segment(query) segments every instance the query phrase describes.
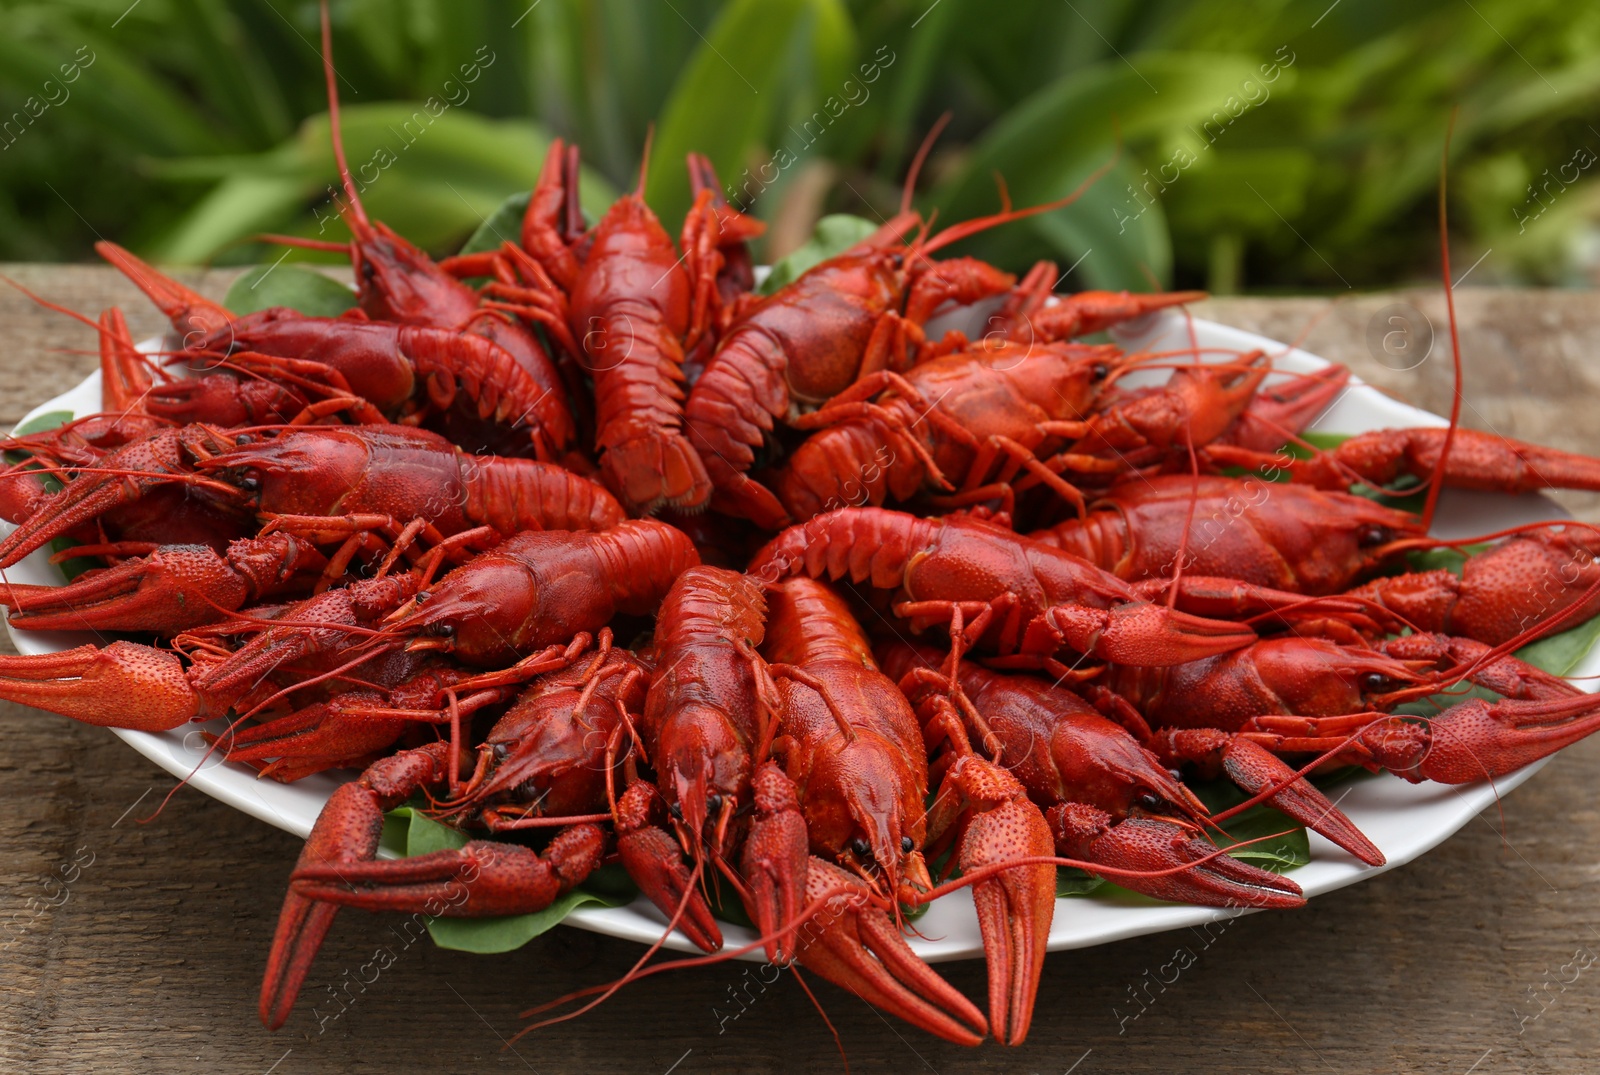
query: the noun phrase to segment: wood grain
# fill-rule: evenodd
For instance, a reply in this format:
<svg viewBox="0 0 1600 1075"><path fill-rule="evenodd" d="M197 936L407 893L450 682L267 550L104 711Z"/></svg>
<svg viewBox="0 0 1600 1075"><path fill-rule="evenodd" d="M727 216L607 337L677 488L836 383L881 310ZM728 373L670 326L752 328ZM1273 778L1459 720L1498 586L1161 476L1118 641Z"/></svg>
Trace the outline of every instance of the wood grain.
<svg viewBox="0 0 1600 1075"><path fill-rule="evenodd" d="M560 928L513 954L483 958L401 943L398 917L348 912L336 926L289 1026L270 1034L256 1022L256 987L296 840L194 792L184 791L146 822L175 782L105 732L6 704L0 776L0 1071L67 1072L588 1071L637 1073L838 1069L833 1040L801 991L784 979L761 991L737 964L662 976L631 988L589 1016L505 1046L523 1006L622 974L642 951L636 945ZM1590 1071L1600 1051L1600 966L1577 972L1600 952L1600 810L1591 791L1600 777L1600 741L1570 749L1527 785L1423 860L1315 901L1303 911L1241 917L1210 936L1185 930L1049 957L1031 1038L1019 1049L958 1050L879 1014L821 982L815 985L857 1072L1361 1072L1474 1073ZM1600 374L1600 303L1593 294L1461 290L1468 423L1571 448L1600 453L1591 403ZM1444 336L1416 370L1368 350L1368 326L1383 308L1404 303L1444 326L1434 294L1371 295L1332 305L1321 298L1211 301L1196 313L1284 340L1308 330L1305 345L1420 405L1440 410L1450 399ZM93 333L0 288L0 422L11 423L35 403L77 382L93 365ZM4 267L27 286L90 313L118 301L142 335L160 324L121 277L99 267ZM981 962L941 966L970 997L984 995ZM400 957L364 989L356 983L380 944ZM185 277L220 296L228 273ZM1580 515L1600 517L1592 498L1571 498Z"/></svg>

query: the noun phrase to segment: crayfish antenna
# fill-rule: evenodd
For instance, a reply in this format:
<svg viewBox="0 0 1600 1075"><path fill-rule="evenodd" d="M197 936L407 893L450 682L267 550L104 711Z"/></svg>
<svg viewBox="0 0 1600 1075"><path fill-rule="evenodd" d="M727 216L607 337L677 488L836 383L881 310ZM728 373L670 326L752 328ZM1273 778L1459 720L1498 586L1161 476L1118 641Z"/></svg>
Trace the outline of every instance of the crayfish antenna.
<svg viewBox="0 0 1600 1075"><path fill-rule="evenodd" d="M925 242L919 252L925 255L981 232L1003 224L1063 208L1073 203L1115 166L1121 155L1120 143L1117 149L1106 163L1094 170L1073 191L1061 198L1020 209L1011 209L997 214L976 218L951 226Z"/></svg>
<svg viewBox="0 0 1600 1075"><path fill-rule="evenodd" d="M824 860L813 857L807 876L806 904L800 914L804 939L799 962L804 966L882 1008L943 1039L968 1046L979 1044L988 1025L981 1012L911 951L890 920L887 912L878 908L859 878ZM773 944L794 926L788 924L778 932L759 937L739 947L630 971L629 982L669 971L715 965ZM614 992L613 984L586 987L519 1013L528 1019L580 998ZM531 1024L509 1039L513 1044L527 1033L577 1015L578 1011Z"/></svg>
<svg viewBox="0 0 1600 1075"><path fill-rule="evenodd" d="M953 112L946 110L928 131L918 149L909 167L903 188L899 212L903 215L913 212L913 197L920 172L934 144L953 116Z"/></svg>
<svg viewBox="0 0 1600 1075"><path fill-rule="evenodd" d="M1443 488L1451 445L1459 425L1463 398L1462 379L1463 375L1459 333L1453 295L1455 283L1452 279L1449 252L1447 200L1448 155L1455 124L1459 111L1459 107L1452 110L1441 153L1438 201L1442 275L1444 286L1453 368L1452 403L1449 424L1432 473L1422 516L1423 531L1429 530L1436 513L1438 500Z"/></svg>
<svg viewBox="0 0 1600 1075"><path fill-rule="evenodd" d="M664 930L627 972L611 983L576 991L520 1013L518 1017L525 1019L584 996L598 993L595 999L572 1011L523 1027L506 1042L507 1049L531 1031L581 1016L601 1004L629 983L646 975L646 965L661 948L683 918L692 905L692 901L698 894L702 863L697 861L680 898Z"/></svg>
<svg viewBox="0 0 1600 1075"><path fill-rule="evenodd" d="M648 125L643 145L635 196L643 200L647 183L649 166L654 134L654 122Z"/></svg>
<svg viewBox="0 0 1600 1075"><path fill-rule="evenodd" d="M348 165L343 144L336 71L333 60L330 16L328 0L320 0L320 22L323 66L328 99L331 140L337 168L349 203L348 212L341 208L341 214L359 238L365 237L362 232L371 232L371 226Z"/></svg>

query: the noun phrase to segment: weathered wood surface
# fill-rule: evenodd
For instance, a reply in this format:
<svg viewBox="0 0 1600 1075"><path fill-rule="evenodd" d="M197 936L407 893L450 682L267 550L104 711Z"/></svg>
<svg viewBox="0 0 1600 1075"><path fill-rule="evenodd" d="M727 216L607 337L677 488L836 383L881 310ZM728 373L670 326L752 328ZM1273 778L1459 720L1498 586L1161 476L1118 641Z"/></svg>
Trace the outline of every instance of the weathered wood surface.
<svg viewBox="0 0 1600 1075"><path fill-rule="evenodd" d="M590 1015L502 1049L525 1005L622 974L640 953L638 945L559 928L514 954L482 958L413 945L364 990L353 983L400 920L348 912L336 926L290 1025L271 1035L255 1019L258 977L297 840L194 792L179 792L155 821L141 823L175 782L103 731L6 704L0 773L0 1070L179 1072L479 1071L484 1070L667 1072L837 1069L833 1042L801 991L785 980L761 992L736 964L666 976L633 987ZM1207 940L1191 930L1050 956L1031 1038L1021 1049L959 1050L881 1016L844 992L817 985L856 1071L1137 1072L1559 1072L1592 1070L1600 1051L1600 967L1587 968L1600 950L1600 813L1593 791L1600 772L1600 740L1562 754L1543 773L1423 860L1315 901L1304 911L1237 918ZM1592 409L1600 372L1600 302L1594 294L1461 290L1468 423L1592 453L1600 450ZM1376 362L1366 343L1369 322L1385 306L1406 302L1444 326L1435 294L1364 297L1333 305L1319 298L1212 301L1196 313L1284 340L1310 328L1305 345L1418 404L1441 410L1450 397L1445 337L1415 371L1393 356ZM0 288L0 424L76 382L95 362L94 335ZM122 302L138 334L156 331L160 321L121 279L101 268L11 266L3 270L47 295L89 312ZM972 997L983 996L983 965L943 964L942 970ZM227 273L192 277L219 296ZM1600 518L1594 499L1569 499L1581 515ZM1194 962L1174 977L1174 954L1183 947Z"/></svg>

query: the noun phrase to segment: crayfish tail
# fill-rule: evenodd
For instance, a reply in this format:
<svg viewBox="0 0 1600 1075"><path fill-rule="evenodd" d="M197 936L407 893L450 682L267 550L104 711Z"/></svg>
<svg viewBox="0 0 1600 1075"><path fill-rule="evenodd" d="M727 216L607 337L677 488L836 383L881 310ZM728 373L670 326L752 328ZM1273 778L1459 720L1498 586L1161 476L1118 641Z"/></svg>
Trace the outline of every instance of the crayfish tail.
<svg viewBox="0 0 1600 1075"><path fill-rule="evenodd" d="M663 507L692 512L703 508L711 498L713 486L699 455L682 433L654 430L607 446L602 462L607 481L636 516L648 515Z"/></svg>

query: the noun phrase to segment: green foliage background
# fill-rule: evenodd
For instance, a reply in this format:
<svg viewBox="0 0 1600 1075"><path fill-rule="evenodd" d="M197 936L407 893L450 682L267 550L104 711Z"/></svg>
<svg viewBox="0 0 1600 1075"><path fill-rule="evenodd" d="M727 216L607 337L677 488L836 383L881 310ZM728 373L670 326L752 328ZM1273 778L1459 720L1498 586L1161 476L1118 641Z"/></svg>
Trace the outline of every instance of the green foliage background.
<svg viewBox="0 0 1600 1075"><path fill-rule="evenodd" d="M1063 195L1123 146L1115 167L1076 206L983 236L968 246L1016 268L1038 255L1072 266L1079 286L1205 285L1216 290L1349 289L1437 278L1436 167L1451 106L1462 109L1451 158L1454 259L1463 266L1490 250L1474 282L1590 283L1600 261L1600 6L1541 0L1069 0L999 4L957 0L334 0L335 47L351 162L371 175L364 197L371 212L435 251L451 250L508 195L531 186L550 136L575 138L584 148L589 207L634 184L648 130L655 124L647 194L672 227L687 201L684 151L708 152L735 195L773 225L767 258L797 246L824 213L890 214L912 151L942 112L954 114L918 189L918 206L950 221L995 210L999 174L1018 204ZM278 255L247 239L262 230L340 237L327 202L333 172L317 43L317 4L301 0L0 0L0 259L86 259L97 235L171 262L251 262ZM67 85L59 68L92 55Z"/></svg>

